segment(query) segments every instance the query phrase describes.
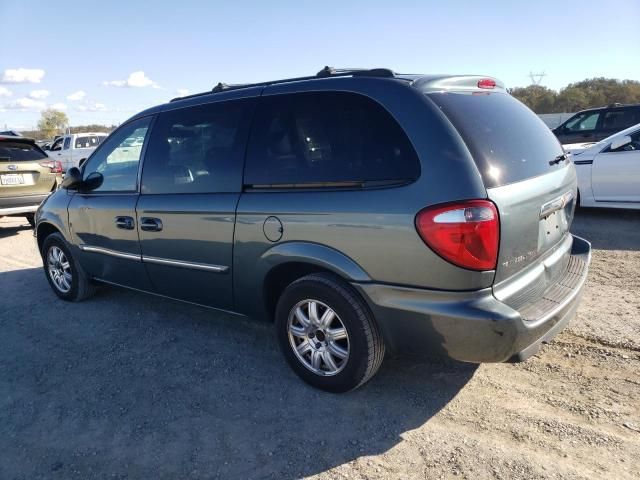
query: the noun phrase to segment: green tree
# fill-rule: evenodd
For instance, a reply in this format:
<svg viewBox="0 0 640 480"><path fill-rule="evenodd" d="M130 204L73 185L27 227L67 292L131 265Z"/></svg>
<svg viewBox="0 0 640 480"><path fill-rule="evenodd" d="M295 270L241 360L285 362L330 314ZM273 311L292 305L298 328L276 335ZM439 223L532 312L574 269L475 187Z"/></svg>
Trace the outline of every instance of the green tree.
<svg viewBox="0 0 640 480"><path fill-rule="evenodd" d="M38 128L42 133L45 138L50 138L59 133L63 133L69 122L67 115L63 112L49 108L41 112L41 117L38 123Z"/></svg>
<svg viewBox="0 0 640 480"><path fill-rule="evenodd" d="M588 108L590 104L592 104L593 99L591 99L587 90L579 87L570 86L561 90L557 97L556 104L556 112L576 112Z"/></svg>
<svg viewBox="0 0 640 480"><path fill-rule="evenodd" d="M516 87L510 91L511 94L530 108L537 113L554 113L557 94L556 92L546 87L538 85L530 85L526 87Z"/></svg>
<svg viewBox="0 0 640 480"><path fill-rule="evenodd" d="M575 112L584 109L609 105L615 103L627 104L640 103L640 82L633 80L618 80L601 77L583 80L569 85L557 92L539 85L531 85L527 87L519 87L512 89L510 93L528 106L536 113L550 113Z"/></svg>

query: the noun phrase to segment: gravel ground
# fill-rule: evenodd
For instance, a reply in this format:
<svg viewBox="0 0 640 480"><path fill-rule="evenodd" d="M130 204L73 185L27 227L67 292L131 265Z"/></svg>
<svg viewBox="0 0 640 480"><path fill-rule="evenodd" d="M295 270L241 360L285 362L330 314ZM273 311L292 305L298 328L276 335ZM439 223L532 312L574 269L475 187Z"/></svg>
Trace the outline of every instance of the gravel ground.
<svg viewBox="0 0 640 480"><path fill-rule="evenodd" d="M640 213L581 210L577 215L573 231L593 242L594 260L578 318L540 353L525 363L476 365L387 359L377 376L362 389L340 396L315 391L298 380L282 360L270 325L128 291L104 287L95 298L79 305L58 302L45 280L30 229L18 219L0 218L0 291L3 304L0 314L0 479L175 478L374 479L378 478L639 479L640 447Z"/></svg>

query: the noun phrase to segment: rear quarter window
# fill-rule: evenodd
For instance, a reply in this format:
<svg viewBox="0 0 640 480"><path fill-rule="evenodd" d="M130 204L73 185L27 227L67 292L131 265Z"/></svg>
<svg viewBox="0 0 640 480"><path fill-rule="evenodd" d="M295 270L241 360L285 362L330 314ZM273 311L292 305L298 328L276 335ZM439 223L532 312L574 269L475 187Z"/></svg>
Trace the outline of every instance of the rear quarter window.
<svg viewBox="0 0 640 480"><path fill-rule="evenodd" d="M346 186L379 182L403 182L416 179L420 173L420 165L417 155L404 131L387 110L366 96L344 92L314 92L276 95L262 97L255 119L248 150L244 183L253 186L281 186L290 188Z"/></svg>
<svg viewBox="0 0 640 480"><path fill-rule="evenodd" d="M560 144L549 128L528 108L509 94L496 92L488 93L483 92L465 93L440 92L426 94L446 116L461 135L472 155L487 188L495 187L520 181L547 173L553 170L564 167L566 163L550 164L555 158L564 153Z"/></svg>
<svg viewBox="0 0 640 480"><path fill-rule="evenodd" d="M34 144L19 142L0 142L0 161L34 161L48 158L46 154L37 146Z"/></svg>

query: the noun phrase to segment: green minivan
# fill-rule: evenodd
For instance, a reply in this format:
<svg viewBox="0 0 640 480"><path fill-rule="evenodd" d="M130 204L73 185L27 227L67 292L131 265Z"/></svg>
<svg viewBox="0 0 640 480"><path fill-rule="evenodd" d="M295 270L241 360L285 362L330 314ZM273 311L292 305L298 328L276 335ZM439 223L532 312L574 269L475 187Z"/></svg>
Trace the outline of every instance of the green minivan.
<svg viewBox="0 0 640 480"><path fill-rule="evenodd" d="M487 76L401 75L388 69L340 70L325 68L314 76L243 85L217 85L212 91L177 99L135 115L106 138L81 167L68 170L61 189L49 197L38 210L36 231L46 276L53 290L62 300L79 301L89 297L97 284L112 284L273 322L285 358L300 378L325 391L344 392L360 386L376 373L386 353L440 355L475 363L524 360L557 334L575 314L590 260L590 244L570 233L576 198L576 170L552 133L529 109L508 94L500 82Z"/></svg>

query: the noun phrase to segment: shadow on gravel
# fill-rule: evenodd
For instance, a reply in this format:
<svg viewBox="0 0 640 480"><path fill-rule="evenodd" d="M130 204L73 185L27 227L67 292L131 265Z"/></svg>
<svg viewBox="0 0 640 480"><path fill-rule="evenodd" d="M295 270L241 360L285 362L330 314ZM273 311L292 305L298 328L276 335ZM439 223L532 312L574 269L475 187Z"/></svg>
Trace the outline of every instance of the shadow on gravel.
<svg viewBox="0 0 640 480"><path fill-rule="evenodd" d="M17 235L20 231L25 230L31 230L31 226L26 222L25 225L15 226L16 225L9 226L5 226L0 223L0 239L15 235Z"/></svg>
<svg viewBox="0 0 640 480"><path fill-rule="evenodd" d="M345 395L330 395L305 386L288 368L279 353L271 325L137 293L103 288L95 298L76 305L59 301L50 290L40 268L0 273L3 308L0 312L0 478L259 478L292 479L318 473L361 457L386 452L400 442L402 434L424 424L457 395L474 374L476 366L457 363L418 363L407 360L386 360L377 376L363 388Z"/></svg>
<svg viewBox="0 0 640 480"><path fill-rule="evenodd" d="M640 210L601 209L589 208L578 208L576 212L571 230L575 234L591 242L593 248L605 250L640 250Z"/></svg>

